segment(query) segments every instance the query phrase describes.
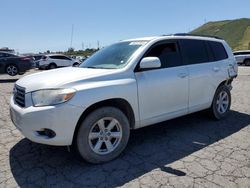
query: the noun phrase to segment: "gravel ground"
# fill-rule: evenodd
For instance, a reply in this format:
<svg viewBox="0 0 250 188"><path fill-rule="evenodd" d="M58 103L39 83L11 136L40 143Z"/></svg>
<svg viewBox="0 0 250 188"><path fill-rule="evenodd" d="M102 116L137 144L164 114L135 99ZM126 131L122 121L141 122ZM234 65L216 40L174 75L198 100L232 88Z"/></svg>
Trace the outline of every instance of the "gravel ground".
<svg viewBox="0 0 250 188"><path fill-rule="evenodd" d="M14 126L11 121L9 115L9 99L14 83L20 76L15 78L4 75L0 75L0 175L0 187L112 187L190 187L250 187L250 67L239 67L239 77L233 82L232 99L232 109L228 117L220 121L214 121L210 119L203 113L197 113L159 124L133 131L127 148L119 158L111 162L101 165L94 165L88 164L78 158L72 153L67 152L66 147L55 147L37 144L25 139ZM31 71L25 75L35 72Z"/></svg>

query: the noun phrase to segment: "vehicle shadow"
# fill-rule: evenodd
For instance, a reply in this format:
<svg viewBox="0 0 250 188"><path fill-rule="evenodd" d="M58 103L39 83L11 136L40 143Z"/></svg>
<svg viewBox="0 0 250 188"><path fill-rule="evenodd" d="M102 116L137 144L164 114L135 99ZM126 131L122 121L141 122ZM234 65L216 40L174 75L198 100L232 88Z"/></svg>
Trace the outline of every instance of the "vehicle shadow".
<svg viewBox="0 0 250 188"><path fill-rule="evenodd" d="M17 81L19 79L0 79L0 83L13 83Z"/></svg>
<svg viewBox="0 0 250 188"><path fill-rule="evenodd" d="M159 169L169 174L176 176L186 176L185 172L172 168L168 165L229 136L247 126L250 125L250 115L235 111L231 111L228 117L220 121L214 121L201 113L197 113L140 129L131 132L131 136L128 146L121 156L117 159L108 163L100 165L91 165L81 160L72 153L67 152L65 147L55 147L42 145L33 143L26 139L22 140L13 147L10 151L10 164L12 173L17 183L21 187L25 187L29 185L36 185L46 187L54 185L70 187L71 186L93 186L112 187L121 186L155 169Z"/></svg>

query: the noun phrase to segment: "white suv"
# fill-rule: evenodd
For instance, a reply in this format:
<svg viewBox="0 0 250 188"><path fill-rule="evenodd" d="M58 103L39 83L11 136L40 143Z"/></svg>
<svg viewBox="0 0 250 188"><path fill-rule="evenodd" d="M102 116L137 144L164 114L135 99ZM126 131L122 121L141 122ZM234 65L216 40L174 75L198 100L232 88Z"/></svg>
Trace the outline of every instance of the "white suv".
<svg viewBox="0 0 250 188"><path fill-rule="evenodd" d="M53 69L58 67L75 66L79 66L80 63L79 60L71 59L70 57L60 54L51 54L47 55L44 55L37 63L37 67L40 69Z"/></svg>
<svg viewBox="0 0 250 188"><path fill-rule="evenodd" d="M220 119L227 115L230 108L231 100L230 90L232 81L237 75L237 65L231 50L225 41L216 38L180 35L171 35L135 39L122 41L102 49L89 58L79 67L64 68L26 76L16 82L13 95L10 102L10 110L12 121L25 137L35 142L52 145L63 145L68 146L74 144L82 157L87 161L93 163L102 163L113 159L121 153L127 144L131 129L135 129L206 109L210 111L214 118Z"/></svg>
<svg viewBox="0 0 250 188"><path fill-rule="evenodd" d="M246 50L242 51L237 51L233 53L237 62L239 65L243 65L250 66L250 50Z"/></svg>

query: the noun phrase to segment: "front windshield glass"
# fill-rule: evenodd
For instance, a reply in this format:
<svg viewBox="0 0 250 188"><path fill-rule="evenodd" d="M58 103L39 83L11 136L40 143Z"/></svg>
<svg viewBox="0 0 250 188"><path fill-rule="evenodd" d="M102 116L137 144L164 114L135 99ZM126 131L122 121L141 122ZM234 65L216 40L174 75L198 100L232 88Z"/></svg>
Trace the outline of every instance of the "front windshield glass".
<svg viewBox="0 0 250 188"><path fill-rule="evenodd" d="M110 69L117 69L125 67L131 58L132 56L136 51L138 49L142 46L146 44L146 41L131 41L129 42L122 42L111 45L100 50L93 55L80 65L80 67L85 68Z"/></svg>

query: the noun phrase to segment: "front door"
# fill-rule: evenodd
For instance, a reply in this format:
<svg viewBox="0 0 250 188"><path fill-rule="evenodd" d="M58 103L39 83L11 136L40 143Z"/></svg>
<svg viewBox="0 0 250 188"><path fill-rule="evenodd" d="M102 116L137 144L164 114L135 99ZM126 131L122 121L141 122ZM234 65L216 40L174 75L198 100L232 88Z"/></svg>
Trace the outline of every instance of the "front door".
<svg viewBox="0 0 250 188"><path fill-rule="evenodd" d="M136 71L135 76L137 81L138 87L138 96L140 115L141 122L141 126L144 126L162 121L186 114L188 110L188 72L187 67L182 65L182 62L177 42L166 42L164 43L156 44L146 53L144 57L158 57L161 61L162 66L158 69L146 70L140 70Z"/></svg>

